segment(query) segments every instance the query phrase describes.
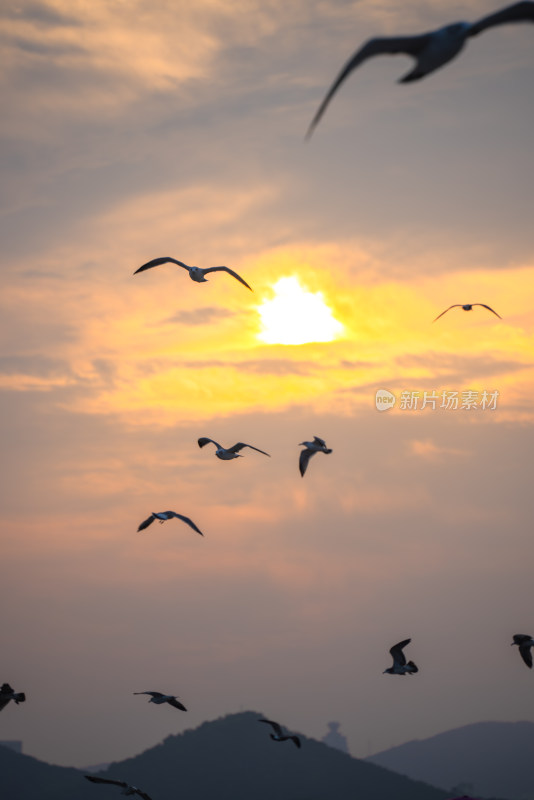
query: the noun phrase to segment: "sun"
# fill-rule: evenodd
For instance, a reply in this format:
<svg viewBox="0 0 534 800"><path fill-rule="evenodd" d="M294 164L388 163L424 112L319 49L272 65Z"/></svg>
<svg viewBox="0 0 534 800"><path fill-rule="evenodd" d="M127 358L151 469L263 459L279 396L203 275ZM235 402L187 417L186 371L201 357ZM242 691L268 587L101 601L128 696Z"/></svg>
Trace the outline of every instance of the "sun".
<svg viewBox="0 0 534 800"><path fill-rule="evenodd" d="M257 335L260 340L269 344L298 345L313 342L328 342L340 337L344 326L334 318L331 310L325 302L321 292L311 292L299 284L297 277L281 277L273 287L275 295L273 299L264 301L258 308L262 324L262 331Z"/></svg>

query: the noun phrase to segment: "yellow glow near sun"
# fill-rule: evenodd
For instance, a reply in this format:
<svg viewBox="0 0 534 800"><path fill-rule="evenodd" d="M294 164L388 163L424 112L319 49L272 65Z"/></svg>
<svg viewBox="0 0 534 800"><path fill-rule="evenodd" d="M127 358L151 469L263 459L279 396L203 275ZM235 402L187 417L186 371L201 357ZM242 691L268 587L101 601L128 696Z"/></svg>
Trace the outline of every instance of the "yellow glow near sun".
<svg viewBox="0 0 534 800"><path fill-rule="evenodd" d="M338 337L343 332L343 325L334 318L331 310L325 302L321 292L313 293L302 287L296 277L280 278L273 287L275 298L268 300L258 307L263 329L258 335L259 339L268 344L276 344L295 345L313 342L328 342Z"/></svg>

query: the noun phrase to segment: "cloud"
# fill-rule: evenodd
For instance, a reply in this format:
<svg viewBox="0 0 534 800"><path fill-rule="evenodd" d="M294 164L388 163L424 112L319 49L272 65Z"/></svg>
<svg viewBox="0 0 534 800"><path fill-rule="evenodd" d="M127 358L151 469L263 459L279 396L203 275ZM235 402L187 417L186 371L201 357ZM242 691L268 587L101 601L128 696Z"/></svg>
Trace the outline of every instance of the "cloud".
<svg viewBox="0 0 534 800"><path fill-rule="evenodd" d="M164 320L158 324L169 324L174 323L188 325L206 325L235 315L235 312L224 308L210 306L198 308L193 310L182 310Z"/></svg>
<svg viewBox="0 0 534 800"><path fill-rule="evenodd" d="M414 440L409 443L409 448L410 452L426 460L433 461L445 456L466 456L467 454L466 450L452 448L435 444L431 439L427 439L423 440Z"/></svg>

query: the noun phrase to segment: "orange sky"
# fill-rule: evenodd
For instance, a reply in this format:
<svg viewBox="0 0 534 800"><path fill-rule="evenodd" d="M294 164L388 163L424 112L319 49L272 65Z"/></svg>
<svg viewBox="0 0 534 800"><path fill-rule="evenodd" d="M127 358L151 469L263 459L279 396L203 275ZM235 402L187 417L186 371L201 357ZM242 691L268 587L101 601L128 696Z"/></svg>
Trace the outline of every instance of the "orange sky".
<svg viewBox="0 0 534 800"><path fill-rule="evenodd" d="M532 241L532 26L508 26L473 40L457 60L418 84L397 86L409 62L404 58L370 60L345 83L309 143L302 136L328 85L355 47L373 34L420 31L487 12L487 2L387 2L240 2L68 3L23 2L3 13L3 87L9 112L2 119L3 271L0 395L3 408L2 593L9 617L0 678L28 695L27 704L2 711L2 739L23 739L26 752L54 763L84 765L130 756L177 731L239 708L254 708L310 736L323 736L329 720L338 718L356 756L477 720L530 718L525 698L531 676L509 644L513 632L531 632L530 442L533 392L534 268ZM289 345L262 342L260 308L283 277L322 297L344 330L332 341ZM499 391L495 410L402 410L401 392ZM133 276L140 264L164 254L198 266L227 264L251 284L253 293L226 274L214 273L201 285L171 264ZM407 681L384 675L392 643L409 636L419 675ZM224 464L196 443L199 436L252 443L272 457L244 450L244 459ZM203 540L175 520L137 535L136 526L151 512L169 508L190 516L206 534ZM179 694L190 711L182 716L146 706L131 694L148 688ZM321 435L334 453L314 457L303 480L298 472L299 441ZM388 389L398 397L396 409L380 414L374 405L377 389ZM484 302L500 313L454 310L432 322L449 304Z"/></svg>

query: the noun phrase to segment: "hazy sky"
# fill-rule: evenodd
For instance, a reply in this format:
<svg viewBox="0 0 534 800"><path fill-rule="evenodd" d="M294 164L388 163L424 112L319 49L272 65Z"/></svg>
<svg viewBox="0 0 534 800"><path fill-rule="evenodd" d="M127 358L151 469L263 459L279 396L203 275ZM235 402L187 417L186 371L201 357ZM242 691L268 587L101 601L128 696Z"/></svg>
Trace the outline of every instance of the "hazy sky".
<svg viewBox="0 0 534 800"><path fill-rule="evenodd" d="M253 708L308 736L323 737L329 720L339 720L356 757L479 720L533 720L533 676L510 645L514 633L533 633L532 467L534 286L532 111L534 76L534 26L502 26L472 40L456 60L419 83L397 85L410 66L408 57L376 58L361 66L341 88L309 143L303 135L326 90L348 57L370 36L422 32L459 19L473 20L503 5L493 0L358 0L128 0L22 2L5 3L1 12L2 92L2 344L0 358L2 449L2 648L0 680L27 694L25 705L10 705L0 714L0 739L23 739L25 752L55 763L79 766L131 756L175 733L226 713ZM324 301L343 331L331 343L265 344L258 307L274 297L273 285L290 276ZM496 409L403 409L401 392L499 392ZM252 285L253 293L225 274L212 274L206 284L193 283L181 268L168 265L132 277L135 268L165 254L199 266L228 264ZM255 444L273 457L244 450L244 457L225 464L197 445L198 436ZM393 643L412 636L407 653L421 668L417 677L383 676ZM321 435L334 453L313 458L304 480L298 474L299 441ZM176 520L135 532L148 513L168 509L190 516L205 533L203 539ZM148 689L179 694L189 713L151 706L131 693ZM433 324L432 319L453 303L485 302L499 312L453 310ZM393 411L377 412L374 393L387 388L399 398ZM290 325L302 332L299 301L293 300Z"/></svg>

